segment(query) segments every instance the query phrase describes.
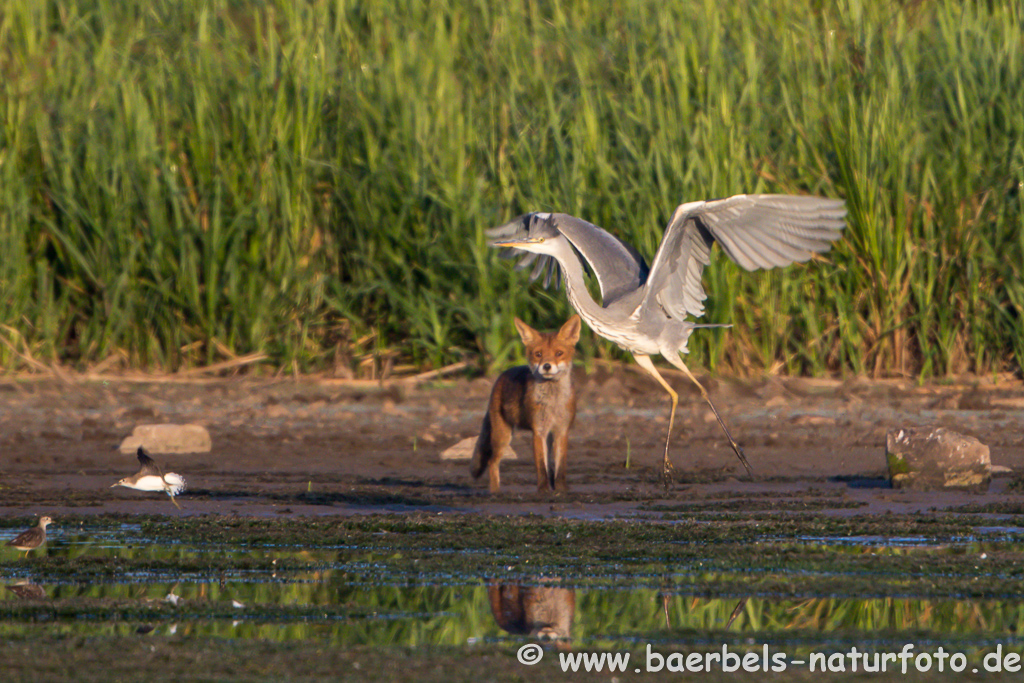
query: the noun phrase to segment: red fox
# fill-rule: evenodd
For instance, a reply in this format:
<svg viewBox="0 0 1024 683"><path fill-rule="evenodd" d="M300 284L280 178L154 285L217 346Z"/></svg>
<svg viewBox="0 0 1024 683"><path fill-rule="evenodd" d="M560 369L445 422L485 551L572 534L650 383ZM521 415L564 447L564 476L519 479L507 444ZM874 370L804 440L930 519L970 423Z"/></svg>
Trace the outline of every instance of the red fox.
<svg viewBox="0 0 1024 683"><path fill-rule="evenodd" d="M566 650L570 648L571 632L575 610L575 590L553 586L525 586L500 583L496 580L487 580L486 584L493 617L500 628L512 634L526 635L548 642L553 641L559 650Z"/></svg>
<svg viewBox="0 0 1024 683"><path fill-rule="evenodd" d="M539 491L551 490L566 491L565 474L569 430L574 422L576 410L576 394L572 379L572 363L582 324L578 315L573 315L557 333L540 333L516 318L514 322L526 348L529 365L511 368L500 375L494 385L480 435L475 446L471 467L471 474L478 479L487 468L489 476L489 490L493 493L500 489L499 463L509 445L514 428L532 429L534 457ZM553 465L549 466L549 452Z"/></svg>

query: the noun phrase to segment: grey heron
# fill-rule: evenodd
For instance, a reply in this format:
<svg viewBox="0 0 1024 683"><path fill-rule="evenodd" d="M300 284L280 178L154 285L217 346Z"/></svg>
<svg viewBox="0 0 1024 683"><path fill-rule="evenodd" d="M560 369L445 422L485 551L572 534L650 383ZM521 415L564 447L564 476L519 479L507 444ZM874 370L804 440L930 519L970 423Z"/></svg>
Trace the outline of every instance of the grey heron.
<svg viewBox="0 0 1024 683"><path fill-rule="evenodd" d="M517 251L526 253L515 269L522 270L534 263L530 282L545 274L544 287L549 286L554 276L557 289L560 270L570 304L596 333L630 352L638 364L671 395L671 408L664 457L664 476L668 481L672 467L668 452L679 397L653 364L651 355L660 354L696 384L748 474L752 472L741 447L733 438L702 384L696 379L681 358L693 329L729 326L697 324L685 318L703 316L706 295L701 284L703 268L710 263L710 248L716 241L731 259L748 271L773 268L811 259L814 254L828 251L832 242L840 238L846 212L843 201L810 196L768 195L737 195L723 199L683 203L675 209L650 267L633 247L601 228L571 215L556 213L528 213L487 232L492 246L507 248L502 255L515 257ZM599 305L587 290L582 256L599 283L602 301Z"/></svg>

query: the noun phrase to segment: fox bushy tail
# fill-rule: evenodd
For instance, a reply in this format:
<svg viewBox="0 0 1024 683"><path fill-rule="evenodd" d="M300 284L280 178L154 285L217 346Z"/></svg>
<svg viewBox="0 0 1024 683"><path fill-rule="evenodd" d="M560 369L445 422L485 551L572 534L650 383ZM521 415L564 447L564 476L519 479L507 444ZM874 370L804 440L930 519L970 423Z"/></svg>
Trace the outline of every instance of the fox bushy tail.
<svg viewBox="0 0 1024 683"><path fill-rule="evenodd" d="M482 475L493 457L493 451L491 437L491 426L489 414L484 416L481 432L476 443L471 461L470 470L473 477L478 478Z"/></svg>

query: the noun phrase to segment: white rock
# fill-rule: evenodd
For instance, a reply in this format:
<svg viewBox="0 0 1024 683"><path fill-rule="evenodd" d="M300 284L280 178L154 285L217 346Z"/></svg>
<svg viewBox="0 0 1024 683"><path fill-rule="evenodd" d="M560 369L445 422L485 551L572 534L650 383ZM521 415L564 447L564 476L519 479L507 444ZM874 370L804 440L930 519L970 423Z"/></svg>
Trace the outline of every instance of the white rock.
<svg viewBox="0 0 1024 683"><path fill-rule="evenodd" d="M209 452L212 446L210 434L204 426L193 424L178 425L174 424L155 424L153 425L139 425L135 427L131 436L125 438L120 445L120 452L125 453L135 453L140 445L152 453L192 453Z"/></svg>
<svg viewBox="0 0 1024 683"><path fill-rule="evenodd" d="M444 451L440 455L440 460L471 460L478 436L473 436L464 439L455 444ZM501 461L517 460L517 455L510 445Z"/></svg>
<svg viewBox="0 0 1024 683"><path fill-rule="evenodd" d="M989 448L974 437L963 435L943 428L927 429L900 428L891 430L886 434L886 457L893 488L909 488L919 490L968 489L983 491L987 490L992 474Z"/></svg>

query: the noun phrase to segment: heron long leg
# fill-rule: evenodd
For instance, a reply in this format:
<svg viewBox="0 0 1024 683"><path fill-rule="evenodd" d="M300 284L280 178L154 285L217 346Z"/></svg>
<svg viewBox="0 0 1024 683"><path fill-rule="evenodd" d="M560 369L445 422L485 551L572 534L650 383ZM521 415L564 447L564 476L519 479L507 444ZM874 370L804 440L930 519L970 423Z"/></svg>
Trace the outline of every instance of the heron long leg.
<svg viewBox="0 0 1024 683"><path fill-rule="evenodd" d="M748 598L744 597L738 603L731 614L727 623L724 629L728 630L737 617L741 614L747 602Z"/></svg>
<svg viewBox="0 0 1024 683"><path fill-rule="evenodd" d="M664 455L663 477L666 483L671 479L671 473L674 468L669 458L669 449L672 431L674 423L674 417L678 403L678 395L665 380L654 365L649 356L642 354L633 353L634 358L640 367L647 371L669 394L671 398L671 407L669 425L666 439Z"/></svg>
<svg viewBox="0 0 1024 683"><path fill-rule="evenodd" d="M177 508L180 510L182 509L180 505L176 502L175 496L171 495L170 497L172 502L175 506Z"/></svg>
<svg viewBox="0 0 1024 683"><path fill-rule="evenodd" d="M689 377L700 390L703 397L712 410L729 441L730 445L743 465L748 475L752 475L752 470L741 448L731 435L725 423L712 402L706 390L690 371L678 354L671 353L664 356L669 362Z"/></svg>

